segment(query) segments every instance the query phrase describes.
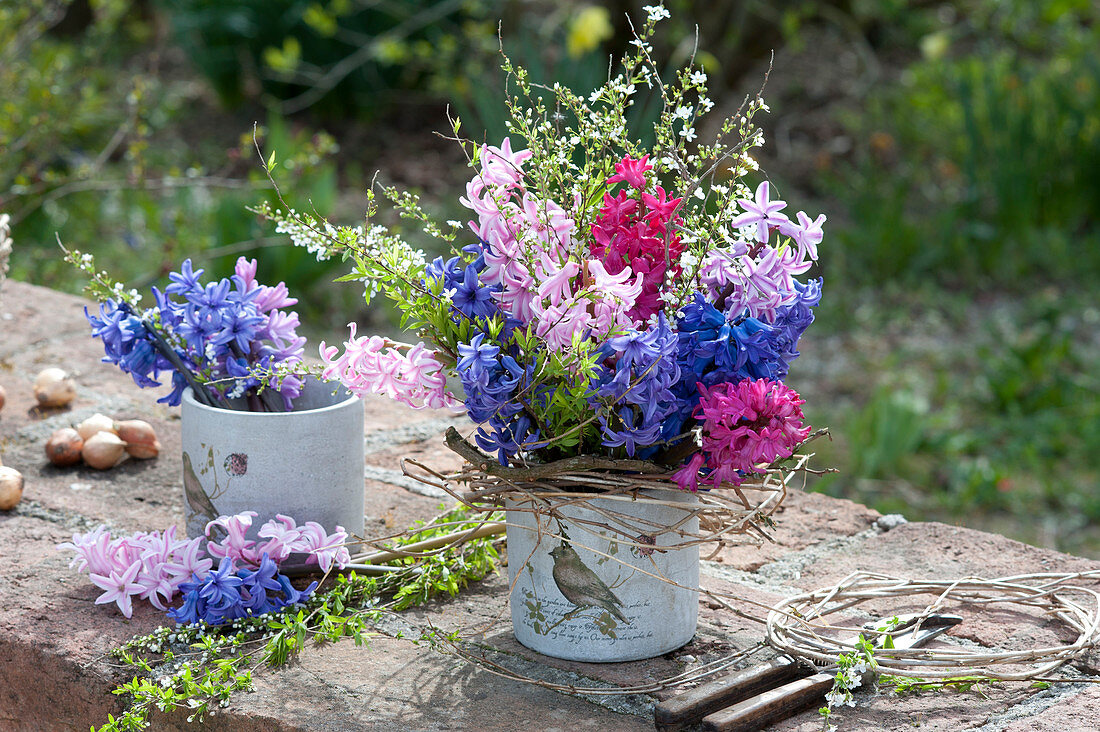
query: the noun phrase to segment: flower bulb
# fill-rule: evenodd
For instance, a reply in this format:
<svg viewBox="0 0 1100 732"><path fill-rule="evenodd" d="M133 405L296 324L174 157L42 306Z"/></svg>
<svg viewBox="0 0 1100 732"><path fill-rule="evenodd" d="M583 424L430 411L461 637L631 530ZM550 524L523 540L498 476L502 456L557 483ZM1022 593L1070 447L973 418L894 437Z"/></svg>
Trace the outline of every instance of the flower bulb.
<svg viewBox="0 0 1100 732"><path fill-rule="evenodd" d="M40 407L49 408L66 406L72 402L76 395L75 384L63 369L52 367L43 370L37 375L34 384L34 393Z"/></svg>
<svg viewBox="0 0 1100 732"><path fill-rule="evenodd" d="M152 425L142 420L126 420L115 423L115 429L119 437L125 444L125 451L134 458L145 459L155 458L159 455L160 445Z"/></svg>
<svg viewBox="0 0 1100 732"><path fill-rule="evenodd" d="M117 433L114 421L110 418L100 413L96 413L79 424L76 429L81 439L86 440L92 437L95 433L103 431Z"/></svg>
<svg viewBox="0 0 1100 732"><path fill-rule="evenodd" d="M63 428L54 432L47 442L45 448L46 456L52 464L59 466L69 466L80 463L84 441L78 431L72 428Z"/></svg>
<svg viewBox="0 0 1100 732"><path fill-rule="evenodd" d="M20 501L22 497L24 484L23 476L13 468L0 466L0 509L5 511L10 510L16 506Z"/></svg>
<svg viewBox="0 0 1100 732"><path fill-rule="evenodd" d="M125 444L114 432L102 431L94 434L83 443L82 456L85 463L91 467L100 470L106 470L115 466L125 454Z"/></svg>

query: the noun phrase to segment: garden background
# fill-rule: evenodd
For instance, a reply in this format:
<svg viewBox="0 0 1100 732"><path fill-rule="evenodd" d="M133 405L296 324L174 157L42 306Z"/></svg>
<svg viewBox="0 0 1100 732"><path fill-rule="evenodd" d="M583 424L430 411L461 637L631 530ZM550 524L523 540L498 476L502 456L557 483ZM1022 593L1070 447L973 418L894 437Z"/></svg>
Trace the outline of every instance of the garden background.
<svg viewBox="0 0 1100 732"><path fill-rule="evenodd" d="M657 55L675 69L693 52L709 74L718 111L730 112L769 75L761 167L783 198L829 218L821 253L826 296L787 381L806 398L813 425L832 427L833 440L819 449L818 463L840 469L811 487L914 518L955 522L1084 555L1100 558L1100 153L1100 7L1090 0L802 0L671 0ZM441 217L466 220L457 200L468 173L459 148L434 133L449 131L446 108L461 117L465 134L495 143L504 135L498 27L507 52L541 81L561 81L583 94L600 83L630 38L626 16L642 17L641 2L514 0L3 0L0 4L0 209L13 217L12 277L76 293L83 283L61 260L55 238L90 253L135 288L155 284L185 256L214 272L228 272L239 254L258 257L262 281L287 281L312 343L342 341L351 319L371 331L396 332L396 314L363 305L349 287L332 284L340 265L321 265L245 209L273 196L252 141L277 154L276 178L291 204L349 224L361 218L372 177L416 189ZM639 131L657 110L636 109Z"/></svg>

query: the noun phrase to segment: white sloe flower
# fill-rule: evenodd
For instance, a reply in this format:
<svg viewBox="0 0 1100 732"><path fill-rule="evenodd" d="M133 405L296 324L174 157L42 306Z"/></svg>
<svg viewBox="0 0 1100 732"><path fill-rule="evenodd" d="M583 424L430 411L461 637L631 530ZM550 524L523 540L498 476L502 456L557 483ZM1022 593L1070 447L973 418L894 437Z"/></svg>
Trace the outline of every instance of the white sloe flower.
<svg viewBox="0 0 1100 732"><path fill-rule="evenodd" d="M663 19L669 18L670 14L668 10L661 5L655 6L643 6L643 10L647 13L648 20L652 22L658 22Z"/></svg>

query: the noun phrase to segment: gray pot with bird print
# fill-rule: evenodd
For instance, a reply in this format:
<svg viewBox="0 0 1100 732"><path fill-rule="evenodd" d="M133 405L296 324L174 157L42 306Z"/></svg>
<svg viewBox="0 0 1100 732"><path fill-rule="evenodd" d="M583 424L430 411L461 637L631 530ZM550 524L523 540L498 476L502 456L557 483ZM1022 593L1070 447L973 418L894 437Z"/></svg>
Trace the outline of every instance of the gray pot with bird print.
<svg viewBox="0 0 1100 732"><path fill-rule="evenodd" d="M262 524L280 514L292 516L299 523L315 521L331 532L339 524L350 534L362 535L364 524L364 409L362 401L340 386L308 378L291 412L249 412L214 408L198 403L189 390L183 394L181 416L184 504L188 537L201 536L207 523L218 516L254 510L258 515L252 522L251 539Z"/></svg>
<svg viewBox="0 0 1100 732"><path fill-rule="evenodd" d="M661 530L679 524L686 533L696 532L698 519L689 515L697 503L691 494L669 489L646 489L633 497L628 494L573 501L564 498L511 500L507 504L507 545L511 589L510 603L515 637L525 646L551 657L588 662L619 662L654 657L683 646L694 637L698 611L699 547L677 547L681 534Z"/></svg>

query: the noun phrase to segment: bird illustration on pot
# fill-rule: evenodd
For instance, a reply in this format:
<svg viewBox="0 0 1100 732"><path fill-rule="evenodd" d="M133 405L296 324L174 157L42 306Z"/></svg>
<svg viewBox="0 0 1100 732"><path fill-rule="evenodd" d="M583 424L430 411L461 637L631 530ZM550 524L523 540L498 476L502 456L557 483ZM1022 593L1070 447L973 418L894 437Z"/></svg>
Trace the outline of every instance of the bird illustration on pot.
<svg viewBox="0 0 1100 732"><path fill-rule="evenodd" d="M217 518L219 514L210 497L204 489L201 482L196 474L192 461L188 453L183 452L183 480L185 492L185 498L192 514L198 514L211 521Z"/></svg>
<svg viewBox="0 0 1100 732"><path fill-rule="evenodd" d="M552 576L557 587L563 596L579 609L593 607L605 610L627 625L630 621L622 611L623 603L615 594L597 575L594 571L585 565L573 547L564 541L549 552L554 561L552 572Z"/></svg>

